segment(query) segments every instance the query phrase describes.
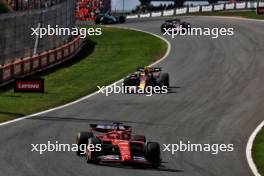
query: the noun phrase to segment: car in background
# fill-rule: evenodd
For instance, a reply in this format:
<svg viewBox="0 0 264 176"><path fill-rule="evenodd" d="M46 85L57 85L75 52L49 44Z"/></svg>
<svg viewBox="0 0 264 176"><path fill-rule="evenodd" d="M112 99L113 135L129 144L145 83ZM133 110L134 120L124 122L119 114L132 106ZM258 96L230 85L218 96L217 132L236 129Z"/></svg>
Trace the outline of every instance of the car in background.
<svg viewBox="0 0 264 176"><path fill-rule="evenodd" d="M167 73L163 73L161 68L155 67L143 67L145 68L139 67L141 68L137 68L136 72L135 72L132 74L130 74L124 79L123 84L124 86L129 87L135 87L139 89L144 89L149 86L155 87L153 86L160 86L158 87L167 86L165 87L169 88L169 74Z"/></svg>
<svg viewBox="0 0 264 176"><path fill-rule="evenodd" d="M190 23L185 22L180 20L181 19L169 19L171 20L166 20L161 26L161 31L163 34L166 30L171 29L169 30L175 29L179 29L180 27L183 28L187 29L191 27Z"/></svg>
<svg viewBox="0 0 264 176"><path fill-rule="evenodd" d="M95 24L119 24L124 23L126 22L126 18L123 16L114 16L109 13L101 13L97 15L95 20Z"/></svg>
<svg viewBox="0 0 264 176"><path fill-rule="evenodd" d="M131 126L127 126L118 122L111 124L90 124L91 129L90 131L82 132L78 133L76 142L80 148L84 143L88 146L94 145L92 146L101 145L101 151L92 150L87 147L86 148L85 156L87 163L92 163L97 164L104 163L115 163L131 165L139 165L143 166L156 168L160 166L161 162L160 151L160 147L159 143L155 142L146 142L146 137L142 135L132 135L132 130ZM101 134L95 135L94 132L103 133ZM80 155L80 151L78 150L76 155Z"/></svg>

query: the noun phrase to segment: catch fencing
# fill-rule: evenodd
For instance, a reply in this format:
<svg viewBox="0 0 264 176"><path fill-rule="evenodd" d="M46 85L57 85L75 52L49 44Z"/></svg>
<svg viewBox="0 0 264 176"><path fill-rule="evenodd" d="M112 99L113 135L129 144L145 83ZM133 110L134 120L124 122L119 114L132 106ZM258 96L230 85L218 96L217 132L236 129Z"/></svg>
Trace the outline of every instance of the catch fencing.
<svg viewBox="0 0 264 176"><path fill-rule="evenodd" d="M42 9L28 10L24 11L14 12L3 14L0 15L0 64L5 64L10 63L17 59L22 58L29 57L33 55L35 49L36 53L40 53L51 49L56 48L68 42L72 37L68 35L52 36L45 36L36 42L36 36L31 36L32 32L31 28L38 28L36 27L47 28L48 24L53 27L57 26L64 28L71 28L75 26L74 9L74 1L70 0L65 0L60 3L53 6Z"/></svg>

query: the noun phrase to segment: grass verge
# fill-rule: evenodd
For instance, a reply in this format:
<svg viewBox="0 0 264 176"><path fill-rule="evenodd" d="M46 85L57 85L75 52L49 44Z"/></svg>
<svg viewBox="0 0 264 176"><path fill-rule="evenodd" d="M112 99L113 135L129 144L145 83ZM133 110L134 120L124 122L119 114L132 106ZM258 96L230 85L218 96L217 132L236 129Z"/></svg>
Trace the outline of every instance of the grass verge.
<svg viewBox="0 0 264 176"><path fill-rule="evenodd" d="M263 153L264 149L264 127L258 134L256 137L255 141L254 142L252 151L252 155L256 164L260 174L263 175L264 175L264 151Z"/></svg>
<svg viewBox="0 0 264 176"><path fill-rule="evenodd" d="M78 98L98 90L96 86L105 86L123 77L130 72L132 72L139 66L143 66L148 65L163 56L166 51L166 43L157 37L144 33L125 29L107 28L102 28L103 35L99 36L89 37L86 44L79 54L72 60L59 66L33 76L36 77L40 77L45 79L45 94L25 93L14 93L11 85L0 90L0 122L26 115L70 102Z"/></svg>
<svg viewBox="0 0 264 176"><path fill-rule="evenodd" d="M251 11L230 11L214 12L207 12L191 13L187 15L207 16L224 16L239 17L253 19L258 19L262 20L264 19L264 15L257 15L255 9L253 12L253 10Z"/></svg>

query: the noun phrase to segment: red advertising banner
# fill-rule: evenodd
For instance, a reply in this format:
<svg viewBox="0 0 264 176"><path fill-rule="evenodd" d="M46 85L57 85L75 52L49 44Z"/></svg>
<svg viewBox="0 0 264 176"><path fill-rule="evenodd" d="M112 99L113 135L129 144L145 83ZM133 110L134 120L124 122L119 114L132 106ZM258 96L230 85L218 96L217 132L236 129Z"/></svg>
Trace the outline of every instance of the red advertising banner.
<svg viewBox="0 0 264 176"><path fill-rule="evenodd" d="M24 79L15 79L14 88L14 92L29 92L44 93L44 79L28 79L22 78Z"/></svg>
<svg viewBox="0 0 264 176"><path fill-rule="evenodd" d="M263 15L264 13L264 7L259 7L255 10L257 11L257 15L261 15L259 14Z"/></svg>

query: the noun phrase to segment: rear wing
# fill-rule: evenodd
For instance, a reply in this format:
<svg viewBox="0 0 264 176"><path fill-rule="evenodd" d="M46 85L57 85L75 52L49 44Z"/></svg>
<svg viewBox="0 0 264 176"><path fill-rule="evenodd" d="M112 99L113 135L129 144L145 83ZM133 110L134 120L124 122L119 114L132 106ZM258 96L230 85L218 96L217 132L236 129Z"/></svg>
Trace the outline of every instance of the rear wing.
<svg viewBox="0 0 264 176"><path fill-rule="evenodd" d="M90 126L92 129L92 130L100 132L104 132L105 133L116 130L121 131L132 131L132 130L131 126L121 125L120 123L116 123L114 124L90 124Z"/></svg>
<svg viewBox="0 0 264 176"><path fill-rule="evenodd" d="M160 72L163 70L159 67L150 67L148 68L150 72ZM138 71L142 72L143 71L146 69L143 67L138 67L137 70Z"/></svg>

